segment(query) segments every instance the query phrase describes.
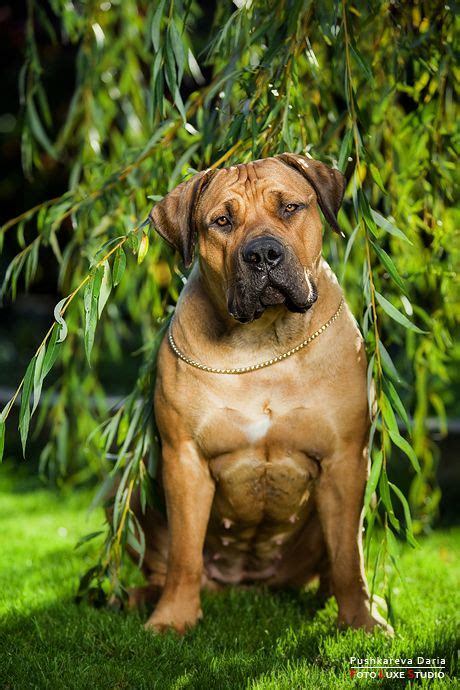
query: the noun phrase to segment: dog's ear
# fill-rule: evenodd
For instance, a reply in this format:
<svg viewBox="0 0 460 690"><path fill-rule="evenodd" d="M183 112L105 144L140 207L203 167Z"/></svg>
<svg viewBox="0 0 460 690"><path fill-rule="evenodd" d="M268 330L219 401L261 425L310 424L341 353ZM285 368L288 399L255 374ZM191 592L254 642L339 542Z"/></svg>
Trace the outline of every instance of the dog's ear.
<svg viewBox="0 0 460 690"><path fill-rule="evenodd" d="M149 216L157 232L174 248L180 253L185 266L188 267L192 264L194 246L197 233L195 215L196 207L200 196L216 171L210 169L198 173L189 180L180 184L152 208Z"/></svg>
<svg viewBox="0 0 460 690"><path fill-rule="evenodd" d="M300 172L305 179L309 182L314 189L316 193L319 205L326 219L335 232L345 238L345 236L338 223L337 216L339 210L342 202L345 190L345 178L339 170L330 167L319 161L311 159L299 154L283 153L275 157Z"/></svg>

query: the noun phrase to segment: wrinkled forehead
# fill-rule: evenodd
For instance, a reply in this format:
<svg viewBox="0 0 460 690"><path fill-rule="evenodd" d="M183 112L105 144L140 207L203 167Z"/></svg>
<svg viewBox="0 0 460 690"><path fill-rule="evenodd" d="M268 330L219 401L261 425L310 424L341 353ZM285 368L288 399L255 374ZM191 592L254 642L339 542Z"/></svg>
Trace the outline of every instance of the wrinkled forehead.
<svg viewBox="0 0 460 690"><path fill-rule="evenodd" d="M270 198L271 194L284 194L295 193L305 195L306 189L312 189L300 173L274 158L270 158L243 164L236 165L223 169L219 169L204 192L202 202L200 203L201 209L205 212L225 202L230 196L235 197L252 204L258 201L264 203Z"/></svg>

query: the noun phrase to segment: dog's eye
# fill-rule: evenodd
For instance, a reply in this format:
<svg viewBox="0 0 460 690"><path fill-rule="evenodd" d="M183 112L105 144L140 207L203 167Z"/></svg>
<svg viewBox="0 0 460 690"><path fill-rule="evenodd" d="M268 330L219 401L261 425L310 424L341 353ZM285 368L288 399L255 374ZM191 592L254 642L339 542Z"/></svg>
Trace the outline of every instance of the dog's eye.
<svg viewBox="0 0 460 690"><path fill-rule="evenodd" d="M285 206L285 211L288 213L292 213L299 207L298 204L290 203Z"/></svg>
<svg viewBox="0 0 460 690"><path fill-rule="evenodd" d="M225 216L220 216L213 222L220 227L224 227L230 224L230 223L229 219Z"/></svg>

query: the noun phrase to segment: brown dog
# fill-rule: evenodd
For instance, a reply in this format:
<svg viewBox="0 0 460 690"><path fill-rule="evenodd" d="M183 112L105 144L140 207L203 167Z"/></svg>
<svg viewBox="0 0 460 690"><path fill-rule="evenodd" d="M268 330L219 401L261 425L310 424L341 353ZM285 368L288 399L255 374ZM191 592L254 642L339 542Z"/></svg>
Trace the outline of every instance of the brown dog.
<svg viewBox="0 0 460 690"><path fill-rule="evenodd" d="M278 587L300 587L319 574L322 593L337 597L340 625L371 629L378 624L390 628L371 606L363 566L361 537L363 496L368 469L368 410L366 390L366 358L362 339L332 271L321 256L322 228L317 203L331 226L340 233L336 218L344 192L344 176L322 163L293 154L283 155L221 170L201 172L176 188L152 209L151 218L160 235L180 252L186 265L191 265L195 243L199 247L198 260L180 297L170 331L160 348L154 410L162 443L162 478L167 508L167 520L149 509L145 515L134 506L146 534L147 548L143 566L149 583L143 594L161 591L160 601L146 625L159 632L170 627L182 632L201 618L200 591L203 586L256 582Z"/></svg>

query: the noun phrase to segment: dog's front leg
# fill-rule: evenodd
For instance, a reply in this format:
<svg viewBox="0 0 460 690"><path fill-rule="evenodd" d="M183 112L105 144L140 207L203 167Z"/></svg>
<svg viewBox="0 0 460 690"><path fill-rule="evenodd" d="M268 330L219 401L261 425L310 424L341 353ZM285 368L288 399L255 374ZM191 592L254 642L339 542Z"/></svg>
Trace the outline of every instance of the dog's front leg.
<svg viewBox="0 0 460 690"><path fill-rule="evenodd" d="M200 592L203 564L203 546L215 488L207 463L200 456L193 442L186 442L175 448L166 444L162 448L163 466L163 477L168 519L169 543L167 571L165 586L157 606L145 627L159 632L171 628L182 634L188 628L193 627L202 614L200 606Z"/></svg>
<svg viewBox="0 0 460 690"><path fill-rule="evenodd" d="M316 492L316 502L325 539L329 558L332 589L338 605L338 623L340 627L363 628L370 632L377 624L391 633L391 628L370 603L369 591L364 571L362 548L362 515L363 499L367 476L367 454L360 446L349 444L343 446L340 451L321 461L321 471Z"/></svg>

